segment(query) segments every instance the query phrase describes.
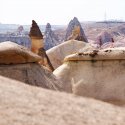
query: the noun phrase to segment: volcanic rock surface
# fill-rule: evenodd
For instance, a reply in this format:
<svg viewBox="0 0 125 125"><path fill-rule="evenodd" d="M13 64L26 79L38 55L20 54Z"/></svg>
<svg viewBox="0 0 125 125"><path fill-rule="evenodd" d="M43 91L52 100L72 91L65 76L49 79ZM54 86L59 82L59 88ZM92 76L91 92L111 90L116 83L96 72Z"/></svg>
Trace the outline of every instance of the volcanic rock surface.
<svg viewBox="0 0 125 125"><path fill-rule="evenodd" d="M39 86L45 88L56 90L61 90L61 82L58 81L53 74L44 67L38 64L39 60L40 61L44 59L33 53L26 48L17 44L10 42L2 42L4 43L0 43L0 75L5 76L9 78L24 82L25 83L36 86Z"/></svg>
<svg viewBox="0 0 125 125"><path fill-rule="evenodd" d="M66 56L74 53L79 52L79 50L84 48L85 50L85 48L92 49L92 46L88 43L86 43L82 41L72 40L68 40L70 41L63 42L63 43L52 48L47 51L46 52L51 62L55 69L64 63L63 62L63 61Z"/></svg>
<svg viewBox="0 0 125 125"><path fill-rule="evenodd" d="M86 37L84 32L82 28L80 23L76 17L74 17L73 20L70 21L67 28L65 37L65 41L66 41L72 38L72 39L79 40L86 42L88 42L87 37ZM76 29L79 29L78 33L74 34L72 33L76 31Z"/></svg>
<svg viewBox="0 0 125 125"><path fill-rule="evenodd" d="M23 84L23 83L4 78L0 76L0 124L3 125L9 125L7 124L14 125L57 125L55 124L62 125L114 125L124 125L125 121L125 109L122 107L120 107L103 102L92 99L80 97L64 93L61 93L43 89Z"/></svg>
<svg viewBox="0 0 125 125"><path fill-rule="evenodd" d="M57 68L54 72L57 78L61 80L64 84L63 86L65 91L72 92L78 95L89 97L91 97L102 100L106 101L110 101L120 103L125 103L125 94L124 92L125 88L124 84L125 78L125 52L125 48L120 47L118 48L110 48L102 50L97 50L85 52L78 53L71 55L67 56L64 60L64 64Z"/></svg>
<svg viewBox="0 0 125 125"><path fill-rule="evenodd" d="M59 40L57 35L55 35L51 28L51 25L48 23L47 23L44 36L45 37L44 42L44 46L45 50L47 50L57 45Z"/></svg>

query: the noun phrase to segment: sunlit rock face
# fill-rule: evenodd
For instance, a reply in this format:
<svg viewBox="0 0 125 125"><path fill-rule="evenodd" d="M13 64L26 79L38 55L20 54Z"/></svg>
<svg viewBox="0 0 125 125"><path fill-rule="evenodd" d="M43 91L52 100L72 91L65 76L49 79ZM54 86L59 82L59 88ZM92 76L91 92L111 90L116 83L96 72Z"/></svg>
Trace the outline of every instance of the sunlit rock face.
<svg viewBox="0 0 125 125"><path fill-rule="evenodd" d="M73 40L69 40L69 41L64 42L59 45L56 46L46 51L47 54L52 64L55 69L64 63L63 62L63 61L65 57L69 55L74 53L79 52L80 49L84 49L87 48L91 49L92 48L90 44L88 43L86 43L82 41Z"/></svg>
<svg viewBox="0 0 125 125"><path fill-rule="evenodd" d="M57 45L59 41L58 37L55 35L51 28L51 25L48 23L47 23L44 36L45 37L44 40L44 46L45 50L47 50Z"/></svg>
<svg viewBox="0 0 125 125"><path fill-rule="evenodd" d="M86 37L84 32L82 28L80 23L76 17L74 17L73 20L70 21L67 28L65 37L65 41L69 40L70 39L80 40L81 41L88 42L87 37ZM77 32L79 29L79 34L75 34L73 35L73 32L76 31L76 29L78 29ZM76 35L78 36L76 37L75 35ZM73 31L73 30L74 30L75 31Z"/></svg>
<svg viewBox="0 0 125 125"><path fill-rule="evenodd" d="M46 66L49 70L53 71L54 69L47 55L44 46L45 48L43 40L43 36L41 32L39 27L35 21L33 19L32 24L32 26L31 26L29 35L31 39L31 51L37 54L43 58L43 61L38 62L42 65Z"/></svg>
<svg viewBox="0 0 125 125"><path fill-rule="evenodd" d="M83 96L91 97L106 101L114 101L118 102L122 101L125 102L125 92L124 94L125 88L124 84L125 78L125 48L109 48L104 50L96 51L98 50L87 52L79 53L71 55L66 57L65 60L64 64L55 70L54 73L57 77L65 83L63 87L64 87L66 91L75 93L76 94Z"/></svg>

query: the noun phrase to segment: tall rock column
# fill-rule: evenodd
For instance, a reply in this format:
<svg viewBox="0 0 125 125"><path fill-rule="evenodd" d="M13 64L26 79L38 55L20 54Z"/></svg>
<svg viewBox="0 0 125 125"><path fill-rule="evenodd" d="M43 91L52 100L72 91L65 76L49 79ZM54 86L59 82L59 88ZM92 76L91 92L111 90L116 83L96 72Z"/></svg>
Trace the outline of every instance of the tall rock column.
<svg viewBox="0 0 125 125"><path fill-rule="evenodd" d="M54 31L52 31L50 23L47 23L45 32L44 37L45 35L44 43L45 45L44 46L45 50L47 50L57 45L59 41L58 37L54 34Z"/></svg>
<svg viewBox="0 0 125 125"><path fill-rule="evenodd" d="M44 48L43 37L43 36L36 22L33 20L32 23L32 27L31 27L29 35L31 39L31 51L39 55L43 58L43 61L38 62L40 63L40 64L45 66L52 71L54 71L54 69L48 57Z"/></svg>
<svg viewBox="0 0 125 125"><path fill-rule="evenodd" d="M70 21L67 28L65 37L65 41L72 39L78 40L86 42L88 42L87 38L82 27L80 23L76 17L74 17L73 20Z"/></svg>

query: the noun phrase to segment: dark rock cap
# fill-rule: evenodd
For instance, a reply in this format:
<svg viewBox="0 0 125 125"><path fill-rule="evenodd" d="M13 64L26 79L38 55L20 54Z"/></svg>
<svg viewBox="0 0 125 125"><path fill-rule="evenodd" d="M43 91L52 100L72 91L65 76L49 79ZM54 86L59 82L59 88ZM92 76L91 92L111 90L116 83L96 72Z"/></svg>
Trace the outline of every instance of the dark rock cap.
<svg viewBox="0 0 125 125"><path fill-rule="evenodd" d="M38 38L43 39L43 36L37 24L33 19L32 21L32 28L31 26L29 35L30 37L34 37Z"/></svg>

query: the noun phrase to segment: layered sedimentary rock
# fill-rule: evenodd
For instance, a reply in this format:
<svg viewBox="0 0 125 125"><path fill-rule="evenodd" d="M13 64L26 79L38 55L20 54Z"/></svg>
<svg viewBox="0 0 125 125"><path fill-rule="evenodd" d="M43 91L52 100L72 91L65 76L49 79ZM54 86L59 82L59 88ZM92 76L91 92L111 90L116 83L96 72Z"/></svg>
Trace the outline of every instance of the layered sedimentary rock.
<svg viewBox="0 0 125 125"><path fill-rule="evenodd" d="M107 101L120 102L124 102L125 104L125 94L124 92L125 88L124 84L125 78L125 48L107 48L109 49L99 50L101 51L96 50L88 52L79 53L71 55L65 58L65 63L54 71L54 73L57 77L59 79L63 81L64 85L64 89L69 92L73 92L74 93L82 96L91 97L102 100Z"/></svg>
<svg viewBox="0 0 125 125"><path fill-rule="evenodd" d="M125 121L125 110L124 108L113 105L103 102L92 99L75 96L69 94L52 91L48 90L23 84L23 83L4 78L0 76L0 124L3 125L56 125L107 125L124 125Z"/></svg>
<svg viewBox="0 0 125 125"><path fill-rule="evenodd" d="M27 84L41 87L49 89L57 90L61 90L61 82L59 82L53 74L44 67L38 64L39 60L40 61L44 59L33 53L26 48L17 44L10 42L3 42L5 43L0 43L0 75L3 76L13 79L23 82Z"/></svg>
<svg viewBox="0 0 125 125"><path fill-rule="evenodd" d="M44 36L45 37L44 42L44 46L45 50L47 50L57 45L59 41L58 37L55 35L51 28L51 25L48 23L47 23Z"/></svg>
<svg viewBox="0 0 125 125"><path fill-rule="evenodd" d="M80 23L76 17L74 17L74 19L70 21L67 28L65 37L65 41L69 40L70 39L80 40L81 41L88 42L87 37L86 37L84 32L82 28Z"/></svg>
<svg viewBox="0 0 125 125"><path fill-rule="evenodd" d="M32 23L32 27L31 27L29 35L31 39L31 48L32 52L33 52L39 55L44 59L38 63L40 63L40 64L45 66L52 71L54 70L54 69L48 57L44 48L43 37L43 36L36 22L33 20Z"/></svg>
<svg viewBox="0 0 125 125"><path fill-rule="evenodd" d="M70 41L63 42L63 43L52 48L46 51L47 54L54 68L55 69L64 63L63 62L63 61L65 57L69 55L75 53L80 51L78 50L85 48L83 49L87 48L85 49L90 48L90 49L92 48L90 44L88 43L86 43L81 41L73 40L68 40Z"/></svg>

